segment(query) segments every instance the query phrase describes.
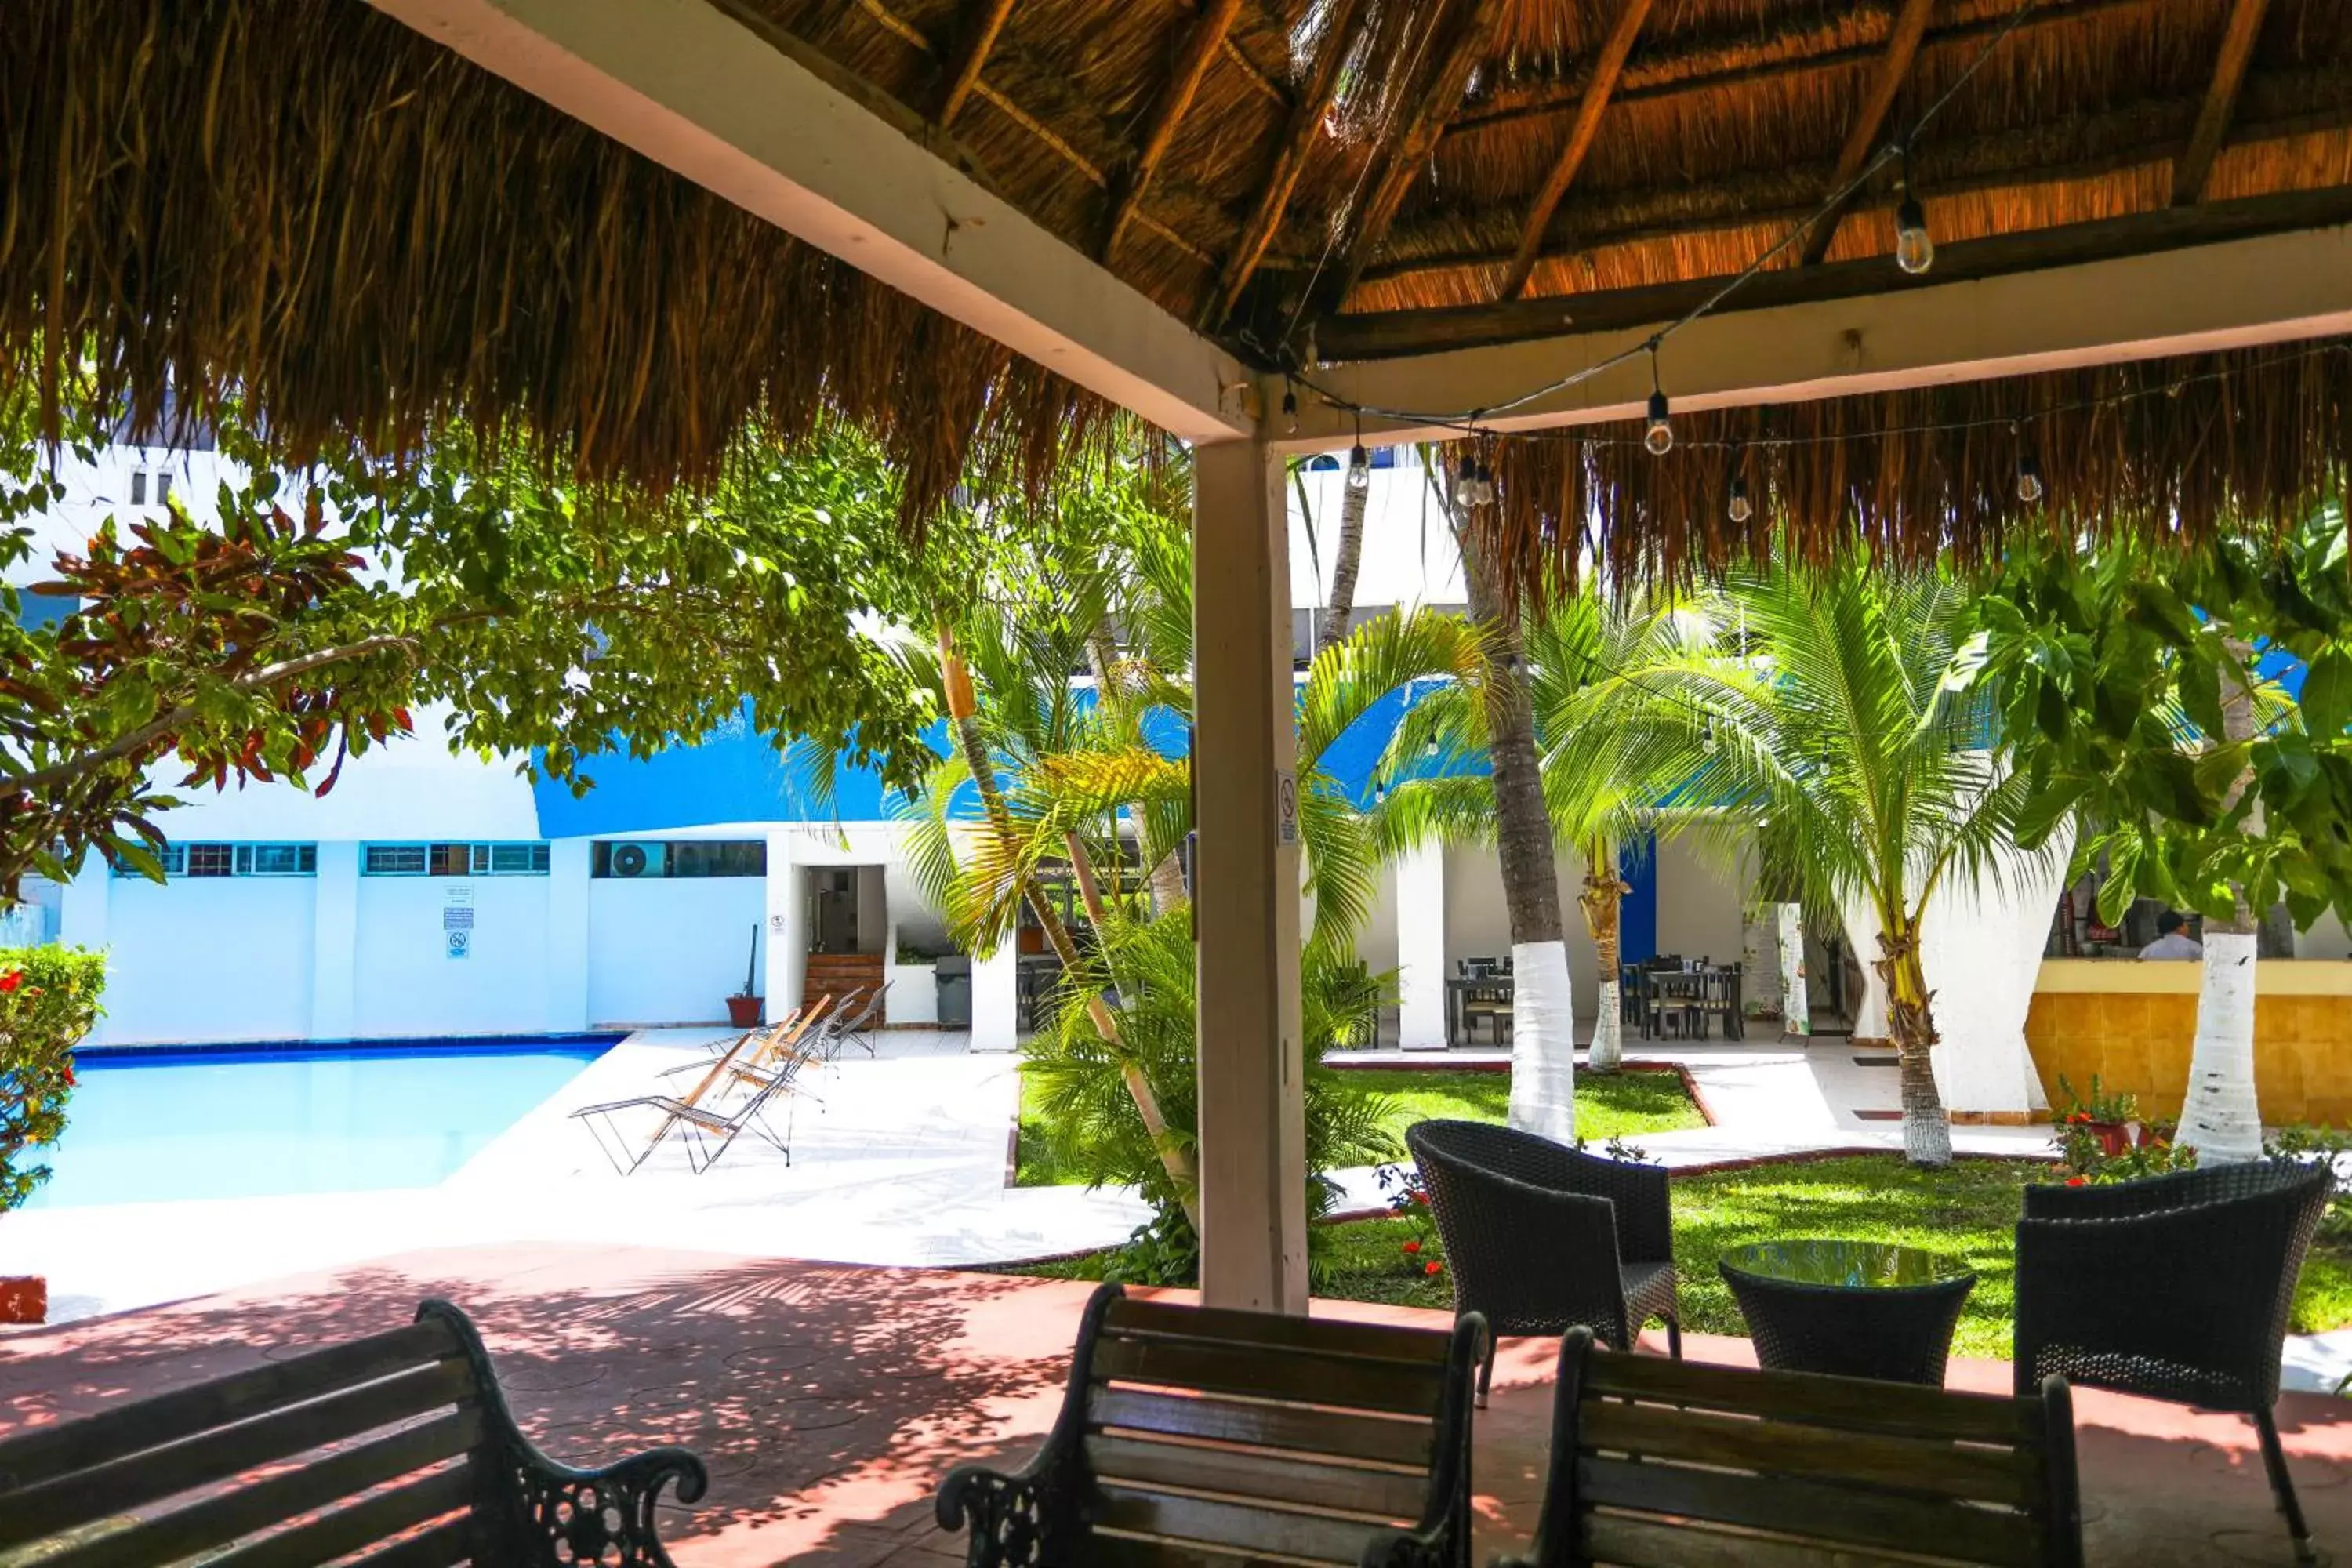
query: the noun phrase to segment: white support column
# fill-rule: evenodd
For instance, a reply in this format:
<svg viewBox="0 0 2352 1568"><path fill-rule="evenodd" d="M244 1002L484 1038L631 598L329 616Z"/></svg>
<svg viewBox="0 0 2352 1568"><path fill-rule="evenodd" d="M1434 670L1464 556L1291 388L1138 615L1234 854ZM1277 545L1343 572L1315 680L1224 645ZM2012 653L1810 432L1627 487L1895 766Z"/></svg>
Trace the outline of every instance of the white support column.
<svg viewBox="0 0 2352 1568"><path fill-rule="evenodd" d="M779 1021L802 1005L806 949L804 878L796 858L796 837L789 829L777 828L767 833L765 955L763 989L765 1017L771 1021Z"/></svg>
<svg viewBox="0 0 2352 1568"><path fill-rule="evenodd" d="M1412 848L1394 863L1400 998L1400 1045L1406 1049L1438 1049L1448 1045L1445 965L1446 920L1443 846L1432 841Z"/></svg>
<svg viewBox="0 0 2352 1568"><path fill-rule="evenodd" d="M310 1037L316 1040L345 1040L356 1035L355 991L358 953L357 910L362 849L357 841L330 841L318 844L314 898Z"/></svg>
<svg viewBox="0 0 2352 1568"><path fill-rule="evenodd" d="M111 883L115 879L104 860L94 853L86 857L79 874L61 886L58 940L62 946L102 952L109 946ZM87 1039L91 1044L106 1044L111 1032L102 1015Z"/></svg>
<svg viewBox="0 0 2352 1568"><path fill-rule="evenodd" d="M546 1028L552 1033L575 1033L589 1027L588 984L591 878L593 841L583 837L551 841L546 972Z"/></svg>
<svg viewBox="0 0 2352 1568"><path fill-rule="evenodd" d="M973 957L971 969L971 1049L976 1052L1010 1052L1018 1048L1018 958L1016 943L1007 940L992 953Z"/></svg>
<svg viewBox="0 0 2352 1568"><path fill-rule="evenodd" d="M1215 1307L1305 1313L1307 1299L1299 970L1300 870L1296 823L1296 731L1283 464L1264 444L1234 442L1195 448L1196 732L1192 757L1199 838L1195 890L1202 1300Z"/></svg>

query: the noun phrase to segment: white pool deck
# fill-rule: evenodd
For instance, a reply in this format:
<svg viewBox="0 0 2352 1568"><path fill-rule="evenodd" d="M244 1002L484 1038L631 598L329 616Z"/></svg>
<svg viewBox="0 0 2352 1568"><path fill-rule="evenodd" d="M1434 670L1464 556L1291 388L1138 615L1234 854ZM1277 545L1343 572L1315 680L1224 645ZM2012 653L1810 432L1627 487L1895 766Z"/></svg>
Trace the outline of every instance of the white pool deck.
<svg viewBox="0 0 2352 1568"><path fill-rule="evenodd" d="M1017 1058L973 1053L964 1034L898 1030L879 1035L873 1060L853 1047L835 1070L813 1074L792 1118L792 1160L748 1132L705 1174L693 1174L676 1137L631 1177L618 1176L570 1111L582 1105L690 1087L694 1077L663 1078L663 1068L709 1060L707 1044L730 1031L707 1028L640 1031L621 1042L433 1188L26 1210L0 1219L0 1274L37 1273L49 1279L53 1321L131 1309L422 1247L549 1241L656 1245L737 1255L877 1264L957 1266L1037 1257L1118 1241L1146 1215L1143 1205L1124 1191L1007 1187L1007 1162L1017 1097ZM655 1112L638 1112L633 1124L641 1139L656 1126Z"/></svg>
<svg viewBox="0 0 2352 1568"><path fill-rule="evenodd" d="M896 1030L877 1036L874 1058L852 1048L832 1070L813 1076L792 1117L792 1160L748 1133L707 1173L693 1174L675 1138L633 1176L617 1175L570 1110L694 1082L663 1069L709 1060L708 1045L728 1030L641 1030L621 1042L433 1188L26 1210L0 1218L0 1274L43 1274L50 1281L52 1322L122 1311L424 1247L545 1242L658 1246L761 1258L940 1267L1007 1263L1116 1244L1147 1215L1143 1204L1123 1189L1008 1187L1018 1058L974 1052L963 1033ZM1714 1167L1806 1152L1901 1149L1900 1124L1860 1114L1896 1107L1895 1070L1860 1065L1845 1038L1751 1038L1743 1042L1627 1041L1629 1060L1674 1060L1688 1071L1716 1124L1633 1140L1648 1158L1678 1169ZM2329 1390L2352 1369L2352 1331L2290 1341L2286 1376L2290 1387ZM2048 1156L2046 1128L1958 1127L1953 1143L1964 1155ZM1507 1050L1351 1052L1349 1060L1427 1068L1502 1065ZM1339 1171L1342 1212L1385 1206L1373 1170Z"/></svg>

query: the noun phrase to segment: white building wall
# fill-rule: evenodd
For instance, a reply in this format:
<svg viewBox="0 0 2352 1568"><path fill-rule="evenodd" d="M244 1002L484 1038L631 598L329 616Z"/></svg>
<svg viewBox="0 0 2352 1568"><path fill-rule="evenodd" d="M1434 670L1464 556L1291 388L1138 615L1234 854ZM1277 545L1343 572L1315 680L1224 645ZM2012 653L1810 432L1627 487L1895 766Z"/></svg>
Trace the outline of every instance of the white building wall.
<svg viewBox="0 0 2352 1568"><path fill-rule="evenodd" d="M549 877L518 876L447 879L409 876L361 877L356 918L358 963L353 986L354 1035L375 1037L541 1032L547 1019ZM473 917L467 957L450 958L444 917L456 889L469 889Z"/></svg>
<svg viewBox="0 0 2352 1568"><path fill-rule="evenodd" d="M1694 960L1703 957L1718 965L1740 963L1743 945L1741 910L1747 892L1734 871L1688 844L1661 843L1654 860L1658 895L1657 935L1659 951Z"/></svg>
<svg viewBox="0 0 2352 1568"><path fill-rule="evenodd" d="M754 931L761 931L760 974L766 976L767 879L756 877L592 879L588 881L587 1016L593 1026L724 1022L727 1013L725 998L741 988ZM781 1018L772 988L769 1016Z"/></svg>
<svg viewBox="0 0 2352 1568"><path fill-rule="evenodd" d="M98 1044L298 1039L310 1036L316 885L313 878L196 878L158 886L142 879L111 878L100 869L85 875L107 879L108 984Z"/></svg>

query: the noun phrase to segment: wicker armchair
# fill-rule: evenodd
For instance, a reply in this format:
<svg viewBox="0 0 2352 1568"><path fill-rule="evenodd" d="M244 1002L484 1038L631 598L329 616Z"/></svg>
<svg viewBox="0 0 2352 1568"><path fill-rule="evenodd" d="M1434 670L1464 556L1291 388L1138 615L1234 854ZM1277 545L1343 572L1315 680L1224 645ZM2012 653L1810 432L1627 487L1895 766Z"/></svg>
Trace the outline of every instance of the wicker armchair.
<svg viewBox="0 0 2352 1568"><path fill-rule="evenodd" d="M2054 1373L2069 1382L2249 1415L2257 1427L2270 1479L2301 1559L2310 1560L2308 1536L2271 1413L2279 1390L2282 1344L2304 1257L2328 1201L2335 1176L2327 1166L2263 1162L2200 1169L2107 1186L2028 1186L2017 1238L2015 1381L2021 1394Z"/></svg>
<svg viewBox="0 0 2352 1568"><path fill-rule="evenodd" d="M1406 1132L1447 1255L1457 1312L1481 1312L1490 1328L1477 1387L1482 1407L1490 1386L1496 1334L1560 1334L1575 1325L1588 1326L1611 1347L1629 1351L1641 1326L1654 1317L1666 1323L1671 1355L1682 1356L1667 1174L1663 1168L1594 1157L1538 1136L1491 1124L1426 1120Z"/></svg>

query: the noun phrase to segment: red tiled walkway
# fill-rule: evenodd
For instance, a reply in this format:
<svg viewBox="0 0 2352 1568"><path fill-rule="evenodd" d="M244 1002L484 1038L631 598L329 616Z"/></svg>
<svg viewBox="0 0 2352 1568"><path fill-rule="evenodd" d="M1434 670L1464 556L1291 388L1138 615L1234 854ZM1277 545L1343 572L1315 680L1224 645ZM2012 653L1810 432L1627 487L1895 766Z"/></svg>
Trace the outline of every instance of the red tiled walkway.
<svg viewBox="0 0 2352 1568"><path fill-rule="evenodd" d="M0 1337L0 1433L224 1373L272 1355L404 1322L421 1296L447 1296L481 1324L522 1425L558 1458L592 1465L652 1443L683 1443L705 1456L714 1484L699 1508L677 1513L668 1536L684 1568L796 1562L866 1565L956 1556L960 1543L933 1526L928 1499L952 1463L1028 1452L1054 1415L1085 1286L969 1274L747 1261L705 1254L535 1247L418 1253L87 1324ZM2085 1391L2076 1400L2092 1562L2122 1565L2292 1562L2283 1529L2271 1510L2251 1429L2241 1421ZM1525 1539L1540 1495L1550 1405L1549 1342L1507 1342L1491 1408L1479 1418L1476 1470L1483 1526L1475 1561ZM2322 1550L2352 1541L2352 1405L2293 1394L2282 1403L2280 1425ZM1956 1385L2005 1389L2007 1365L1981 1361L1955 1365ZM1745 1342L1693 1337L1691 1353L1707 1359L1746 1359ZM1335 1314L1437 1320L1403 1310L1318 1303Z"/></svg>

